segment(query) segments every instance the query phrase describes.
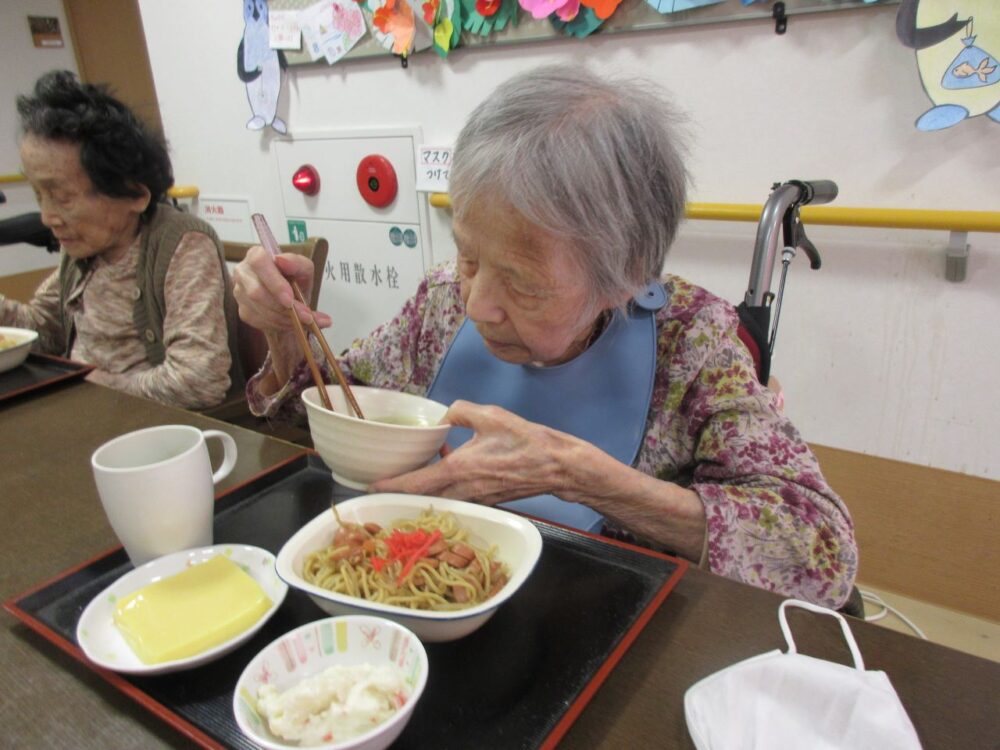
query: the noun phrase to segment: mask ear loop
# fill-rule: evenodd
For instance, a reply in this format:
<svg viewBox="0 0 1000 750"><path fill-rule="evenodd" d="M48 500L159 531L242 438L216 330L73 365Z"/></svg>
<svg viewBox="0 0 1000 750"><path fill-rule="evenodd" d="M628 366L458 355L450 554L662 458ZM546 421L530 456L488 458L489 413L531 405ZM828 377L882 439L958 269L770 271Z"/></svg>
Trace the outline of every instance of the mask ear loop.
<svg viewBox="0 0 1000 750"><path fill-rule="evenodd" d="M779 606L779 623L788 647L788 654L797 654L795 643L786 619L786 608L791 606L808 610L820 614L830 615L838 619L840 623L842 632L852 655L856 669L863 672L865 668L861 654L848 624L844 617L839 612L804 601L795 599L787 599Z"/></svg>

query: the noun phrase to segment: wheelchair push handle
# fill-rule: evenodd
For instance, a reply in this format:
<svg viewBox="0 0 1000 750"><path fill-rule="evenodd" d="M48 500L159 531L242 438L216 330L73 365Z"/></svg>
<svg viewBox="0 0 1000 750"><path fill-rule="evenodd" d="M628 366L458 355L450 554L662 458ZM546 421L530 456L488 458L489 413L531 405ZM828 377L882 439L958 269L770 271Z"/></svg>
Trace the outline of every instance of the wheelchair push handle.
<svg viewBox="0 0 1000 750"><path fill-rule="evenodd" d="M749 282L744 300L750 308L768 305L771 298L770 285L776 258L778 254L779 232L783 231L785 244L803 249L809 257L812 268L820 268L819 253L805 235L799 216L800 207L809 203L818 204L827 203L835 199L838 193L837 184L830 180L816 180L812 181L790 180L783 183L774 183L771 194L763 207L759 222Z"/></svg>
<svg viewBox="0 0 1000 750"><path fill-rule="evenodd" d="M839 191L838 187L834 181L827 180L804 181L792 180L788 182L800 188L800 196L797 202L800 206L809 204L818 205L829 203L836 199Z"/></svg>

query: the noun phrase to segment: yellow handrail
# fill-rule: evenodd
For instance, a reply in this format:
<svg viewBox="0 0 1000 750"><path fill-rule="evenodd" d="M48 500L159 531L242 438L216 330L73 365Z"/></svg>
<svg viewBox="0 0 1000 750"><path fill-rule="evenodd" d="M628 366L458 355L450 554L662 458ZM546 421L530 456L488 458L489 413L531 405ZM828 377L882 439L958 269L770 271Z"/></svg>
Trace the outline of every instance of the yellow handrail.
<svg viewBox="0 0 1000 750"><path fill-rule="evenodd" d="M812 224L848 226L1000 233L1000 211L974 211L806 206L801 209L802 221ZM762 204L687 203L685 216L690 219L701 220L759 222ZM173 199L197 198L201 192L197 186L173 186L166 194ZM437 208L451 208L450 196L446 193L431 193L429 199L430 205ZM26 180L21 173L0 175L0 184L20 182Z"/></svg>
<svg viewBox="0 0 1000 750"><path fill-rule="evenodd" d="M199 195L199 188L195 186L173 186L167 190L167 196L173 199L178 199L197 198ZM27 180L22 173L13 173L11 174L0 174L0 184L9 184L23 182Z"/></svg>
<svg viewBox="0 0 1000 750"><path fill-rule="evenodd" d="M801 211L802 220L810 224L911 229L922 229L975 232L1000 232L1000 212L837 207L823 206L804 206ZM685 213L688 219L701 220L758 222L762 211L762 204L687 203ZM429 200L433 207L448 208L452 205L448 193L431 193Z"/></svg>
<svg viewBox="0 0 1000 750"><path fill-rule="evenodd" d="M169 198L176 199L197 198L200 193L199 188L195 186L175 186L168 189L167 194Z"/></svg>

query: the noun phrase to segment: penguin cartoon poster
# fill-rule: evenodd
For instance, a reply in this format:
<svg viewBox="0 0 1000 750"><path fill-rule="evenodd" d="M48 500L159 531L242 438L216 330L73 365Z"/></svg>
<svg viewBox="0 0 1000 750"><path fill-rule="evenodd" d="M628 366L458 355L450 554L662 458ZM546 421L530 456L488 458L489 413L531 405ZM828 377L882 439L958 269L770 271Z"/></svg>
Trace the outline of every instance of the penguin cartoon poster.
<svg viewBox="0 0 1000 750"><path fill-rule="evenodd" d="M969 118L983 115L1000 124L1000 0L901 0L896 19L897 36L904 45L915 50L918 68L923 87L933 106L918 117L914 125L921 131L935 131L951 127Z"/></svg>
<svg viewBox="0 0 1000 750"><path fill-rule="evenodd" d="M260 130L269 126L279 133L284 134L288 131L285 122L275 114L282 81L282 71L287 67L283 52L271 48L269 42L268 9L267 0L243 0L244 32L237 51L237 71L239 78L245 85L252 116L245 126L250 130Z"/></svg>

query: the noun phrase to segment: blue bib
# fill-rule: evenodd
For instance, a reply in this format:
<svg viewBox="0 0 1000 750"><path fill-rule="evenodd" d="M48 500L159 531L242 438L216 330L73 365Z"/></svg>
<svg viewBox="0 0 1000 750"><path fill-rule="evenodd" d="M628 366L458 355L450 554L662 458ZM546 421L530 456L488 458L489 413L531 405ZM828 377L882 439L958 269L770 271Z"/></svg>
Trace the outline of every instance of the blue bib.
<svg viewBox="0 0 1000 750"><path fill-rule="evenodd" d="M428 397L447 406L460 399L480 404L499 406L531 422L541 424L588 441L628 466L633 464L641 446L654 383L657 347L655 312L668 301L662 285L654 281L630 306L628 316L616 310L604 331L589 348L570 362L550 367L506 363L489 352L473 323L466 318L450 347L429 390ZM500 506L587 531L600 532L604 517L585 505L566 502L548 494L504 503ZM473 436L471 429L455 427L449 433L448 444L455 449Z"/></svg>

